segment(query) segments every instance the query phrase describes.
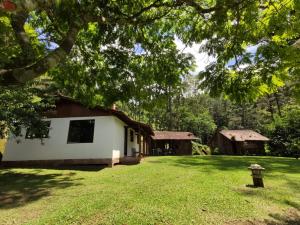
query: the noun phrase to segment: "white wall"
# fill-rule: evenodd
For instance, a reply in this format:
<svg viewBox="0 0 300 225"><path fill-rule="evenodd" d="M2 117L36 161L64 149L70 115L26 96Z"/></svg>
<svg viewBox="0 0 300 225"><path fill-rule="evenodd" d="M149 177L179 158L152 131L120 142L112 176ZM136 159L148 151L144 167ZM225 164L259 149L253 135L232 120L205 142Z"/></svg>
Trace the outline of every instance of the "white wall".
<svg viewBox="0 0 300 225"><path fill-rule="evenodd" d="M3 158L3 161L35 160L75 159L91 159L95 158L97 159L117 157L124 155L124 123L114 116L100 116L98 117L83 117L61 118L53 118L47 120L51 120L49 138L44 139L44 144L42 145L40 139L25 139L25 128L22 132L24 137L16 138L22 141L18 144L15 138L11 137L9 138ZM67 139L70 120L83 120L86 119L95 119L94 139L94 143L81 143L67 144Z"/></svg>
<svg viewBox="0 0 300 225"><path fill-rule="evenodd" d="M117 158L124 157L124 145L125 139L124 141L125 135L125 128L123 128L127 125L124 122L115 117L114 118L114 133L113 150L113 158Z"/></svg>

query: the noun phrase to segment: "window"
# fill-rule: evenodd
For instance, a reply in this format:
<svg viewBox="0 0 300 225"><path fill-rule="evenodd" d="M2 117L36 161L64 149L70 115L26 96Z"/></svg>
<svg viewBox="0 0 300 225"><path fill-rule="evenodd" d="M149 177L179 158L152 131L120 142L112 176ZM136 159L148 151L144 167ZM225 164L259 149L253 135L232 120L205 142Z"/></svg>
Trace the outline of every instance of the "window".
<svg viewBox="0 0 300 225"><path fill-rule="evenodd" d="M68 137L67 143L69 144L72 143L93 143L94 133L94 128L95 120L74 120L70 121Z"/></svg>
<svg viewBox="0 0 300 225"><path fill-rule="evenodd" d="M44 122L46 128L45 129L39 128L41 127L33 128L28 128L26 132L25 138L28 139L34 139L49 138L49 133L51 121L43 121L43 124Z"/></svg>
<svg viewBox="0 0 300 225"><path fill-rule="evenodd" d="M133 142L134 142L134 131L132 130L130 130L130 141Z"/></svg>

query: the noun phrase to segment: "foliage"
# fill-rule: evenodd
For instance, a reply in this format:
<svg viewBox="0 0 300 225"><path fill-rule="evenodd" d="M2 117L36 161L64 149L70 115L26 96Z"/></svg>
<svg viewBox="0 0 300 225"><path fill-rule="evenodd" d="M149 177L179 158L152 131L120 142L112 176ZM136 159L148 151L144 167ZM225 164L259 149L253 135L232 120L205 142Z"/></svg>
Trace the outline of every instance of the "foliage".
<svg viewBox="0 0 300 225"><path fill-rule="evenodd" d="M277 115L281 116L280 108L287 103L282 89L288 87L290 94L299 95L299 49L295 44L300 35L300 3L295 0L280 0L196 1L192 0L82 1L6 1L16 5L16 10L12 12L5 9L2 3L0 10L0 101L1 129L18 134L19 124L28 126L32 123L38 125L36 112L41 112L46 100L33 101L34 96L42 97L27 86L15 88L9 85L21 85L43 75L52 80L51 88L77 99L89 106L102 105L108 106L119 100L119 105L136 119L152 124L155 129L188 130L201 137L203 143L207 143L216 128L249 128L264 132ZM177 50L174 41L178 38L186 44L201 43L201 50L216 58L199 76L198 85L192 86L187 82L189 73L194 67L193 57ZM200 89L208 92L213 98L193 90ZM297 139L289 147L298 145ZM43 87L45 92L50 91Z"/></svg>
<svg viewBox="0 0 300 225"><path fill-rule="evenodd" d="M88 85L88 76L96 71L104 74L103 82L109 85L109 78L113 77L116 81L117 77L130 80L133 71L142 73L144 69L138 67L148 61L131 56L137 51L141 57L146 54L149 58L155 59L159 54L174 50L174 33L170 26L167 29L165 16L173 9L186 6L186 2L178 3L170 1L125 1L121 3L116 1L46 1L29 1L23 3L16 1L11 4L16 4L16 12L7 11L3 3L1 9L1 30L0 35L4 37L10 36L13 38L4 38L1 47L9 50L7 56L1 57L1 85L20 84L40 76L54 68L68 58L69 62L89 66L89 71L81 70L81 78L84 74ZM174 58L165 56L159 58L166 61L165 65L174 63ZM149 72L155 69L155 65L148 67ZM175 59L180 59L180 55L175 55ZM132 67L127 71L127 66ZM169 16L175 19L175 15ZM136 62L135 66L131 65Z"/></svg>
<svg viewBox="0 0 300 225"><path fill-rule="evenodd" d="M183 76L193 69L193 60L192 56L179 52L176 48L173 35L163 27L161 17L166 14L165 3L158 1L127 1L122 3L105 1L56 1L27 1L22 4L16 0L18 11L12 13L1 9L0 20L0 51L0 85L7 86L25 83L44 74L47 78L52 80L51 89L79 100L86 105L90 106L101 105L108 106L117 101L126 102L130 101L141 102L150 107L147 103L153 96L160 94L170 95L168 90L179 85ZM12 124L11 121L2 121L7 124ZM15 127L11 125L5 129L9 129ZM9 117L1 117L5 120Z"/></svg>
<svg viewBox="0 0 300 225"><path fill-rule="evenodd" d="M164 43L155 43L155 50L150 54L147 53L147 49L141 47L138 49L144 53L137 53L134 48L131 49L113 45L101 50L101 43L95 43L96 47L88 49L85 47L85 52L82 56L80 51L74 51L71 56L81 58L76 60L68 60L57 68L49 73L55 82L56 87L60 92L80 100L87 105L102 105L109 106L116 101L127 102L131 100L134 102L142 102L147 108L150 99L156 95L164 95L168 94L168 88L176 87L181 81L181 77L185 76L193 67L193 60L190 55L180 53L171 39L165 38ZM84 41L83 46L87 46Z"/></svg>
<svg viewBox="0 0 300 225"><path fill-rule="evenodd" d="M269 136L271 140L269 144L270 146L270 153L274 155L285 156L292 156L300 153L300 107L297 105L291 105L285 107L282 112L282 117L276 117L273 123L271 123L268 127Z"/></svg>
<svg viewBox="0 0 300 225"><path fill-rule="evenodd" d="M151 124L156 130L167 130L188 131L193 133L200 138L202 143L207 143L216 129L215 123L206 104L209 97L206 95L184 96L186 91L189 90L190 86L185 86L181 80L181 85L175 86L168 85L165 92L159 92L149 98L138 101L135 99L129 104L124 103L119 105L121 110L126 112L135 119ZM180 79L186 80L186 77Z"/></svg>
<svg viewBox="0 0 300 225"><path fill-rule="evenodd" d="M0 139L0 154L4 152L6 143L6 139Z"/></svg>
<svg viewBox="0 0 300 225"><path fill-rule="evenodd" d="M195 113L192 113L188 111L189 110L191 110L191 108L186 108L188 110L182 112L183 113L178 116L180 119L179 121L181 129L184 130L189 131L193 133L197 136L201 138L202 142L203 143L207 143L216 129L216 126L214 121L212 117L207 110L200 111L202 109L198 107L199 112Z"/></svg>
<svg viewBox="0 0 300 225"><path fill-rule="evenodd" d="M200 75L202 83L201 87L208 90L214 96L224 93L231 99L240 103L253 100L262 95L273 93L288 80L293 84L294 93L298 93L299 85L298 67L299 49L291 45L298 40L300 31L299 2L295 0L274 1L266 0L213 1L209 0L200 1L188 0L173 0L103 1L37 1L30 0L23 2L14 0L16 10L12 12L5 9L4 4L1 8L1 41L0 46L2 55L0 59L2 84L22 83L42 75L66 60L67 57L75 61L84 57L84 64L90 65L91 70L96 70L100 67L102 72L115 76L120 73L120 79L130 78L131 73L124 66L128 61L132 62L128 50L140 46L146 52L154 56L164 49L170 49L170 40L174 41L175 36L187 44L202 43L202 50L214 57L215 61ZM112 55L111 61L120 59L120 67L109 68L110 60L105 54ZM84 76L85 85L89 86L90 71L81 71ZM104 81L106 85L111 83L106 74ZM103 54L95 54L99 49ZM255 48L254 52L248 49ZM97 62L95 67L95 57ZM137 68L137 72L142 72Z"/></svg>
<svg viewBox="0 0 300 225"><path fill-rule="evenodd" d="M53 107L53 97L49 96L49 92L45 95L45 87L40 88L36 82L35 84L27 85L23 87L11 88L2 88L0 91L0 134L1 138L7 137L9 132L16 136L22 135L21 128L30 128L39 132L47 128L42 121L43 113Z"/></svg>
<svg viewBox="0 0 300 225"><path fill-rule="evenodd" d="M208 26L211 31L203 49L209 52L216 57L216 60L209 65L204 72L199 75L202 82L201 87L206 89L212 96L218 96L224 92L230 99L240 103L247 101L252 101L263 95L273 93L288 80L292 81L295 93L297 92L297 83L299 83L299 64L297 61L300 51L291 45L299 38L300 24L299 9L300 5L298 1L292 1L288 0L280 1L240 1L241 5L230 9L227 13L214 15L220 19L215 18Z"/></svg>
<svg viewBox="0 0 300 225"><path fill-rule="evenodd" d="M201 144L193 141L192 144L192 154L195 155L210 155L211 153L210 147L206 145Z"/></svg>

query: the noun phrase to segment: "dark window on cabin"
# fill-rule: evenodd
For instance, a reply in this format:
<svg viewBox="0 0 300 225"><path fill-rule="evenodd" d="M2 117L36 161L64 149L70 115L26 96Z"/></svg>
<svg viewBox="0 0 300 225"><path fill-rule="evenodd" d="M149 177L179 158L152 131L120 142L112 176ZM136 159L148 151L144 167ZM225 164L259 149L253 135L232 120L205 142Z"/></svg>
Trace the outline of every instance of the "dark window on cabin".
<svg viewBox="0 0 300 225"><path fill-rule="evenodd" d="M134 134L133 130L130 130L130 141L133 142L134 142Z"/></svg>
<svg viewBox="0 0 300 225"><path fill-rule="evenodd" d="M95 120L73 120L71 121L70 121L68 137L68 141L67 142L68 144L75 143L93 143L94 135L94 128Z"/></svg>
<svg viewBox="0 0 300 225"><path fill-rule="evenodd" d="M43 121L43 124L44 122L46 128L44 129L37 127L39 128L28 128L26 132L25 138L28 139L36 139L47 138L49 137L49 133L51 122L52 121Z"/></svg>

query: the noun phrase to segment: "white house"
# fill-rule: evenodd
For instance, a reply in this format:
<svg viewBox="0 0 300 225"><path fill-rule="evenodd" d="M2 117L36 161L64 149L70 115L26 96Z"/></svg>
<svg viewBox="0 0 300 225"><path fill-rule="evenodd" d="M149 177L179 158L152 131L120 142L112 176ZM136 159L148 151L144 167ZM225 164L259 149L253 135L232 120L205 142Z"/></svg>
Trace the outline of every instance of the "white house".
<svg viewBox="0 0 300 225"><path fill-rule="evenodd" d="M44 166L82 164L106 164L110 166L120 162L131 162L138 161L140 156L149 154L149 143L150 137L153 133L151 127L145 124L137 122L131 119L123 112L112 109L95 108L91 109L84 106L75 100L65 97L61 97L56 103L56 107L55 111L47 112L45 121L49 127L48 131L42 134L35 134L29 130L22 130L22 137L9 137L3 156L2 163L9 166L25 166L40 165Z"/></svg>

